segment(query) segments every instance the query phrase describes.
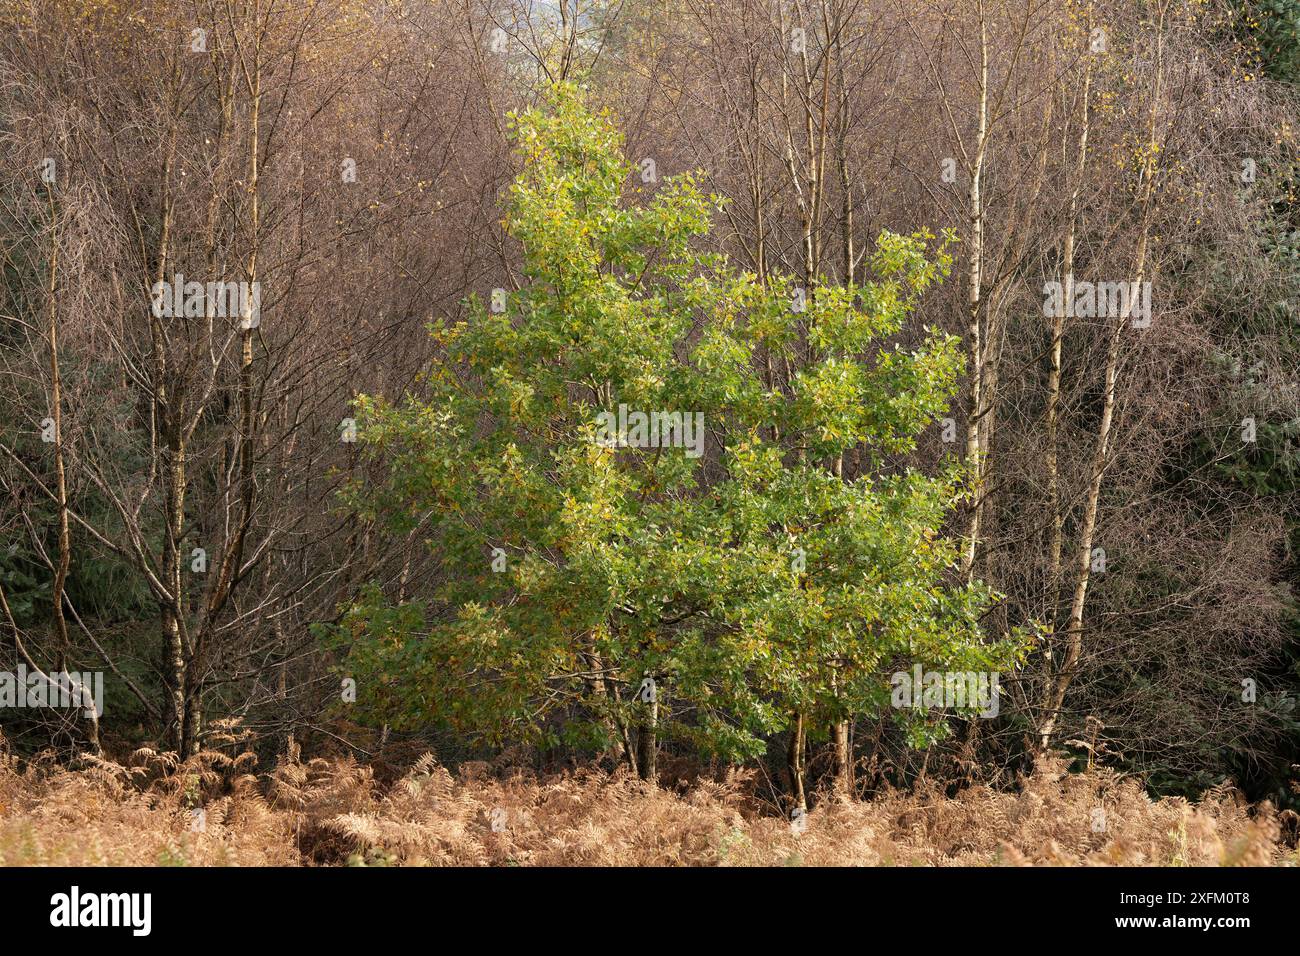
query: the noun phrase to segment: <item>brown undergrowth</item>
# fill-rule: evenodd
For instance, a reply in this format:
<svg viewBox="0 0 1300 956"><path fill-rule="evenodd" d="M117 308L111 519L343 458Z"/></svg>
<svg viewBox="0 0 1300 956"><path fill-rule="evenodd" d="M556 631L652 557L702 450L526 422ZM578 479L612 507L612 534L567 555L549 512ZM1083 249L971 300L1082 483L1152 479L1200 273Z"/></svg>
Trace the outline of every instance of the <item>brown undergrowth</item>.
<svg viewBox="0 0 1300 956"><path fill-rule="evenodd" d="M1268 805L1249 808L1228 787L1212 791L1195 805L1181 799L1150 799L1138 783L1103 771L1073 776L1050 762L1012 793L973 787L950 799L937 792L888 792L864 802L826 800L810 812L802 833L757 805L746 773L696 784L683 792L652 788L623 773L580 771L550 777L502 772L483 763L465 764L454 775L427 755L389 786L376 783L373 769L348 759L301 759L296 752L281 758L269 774L254 775L254 757L210 750L182 763L170 755L141 749L125 764L88 759L76 769L0 756L0 865L1070 865L1296 865L1300 860L1282 837L1283 822Z"/></svg>

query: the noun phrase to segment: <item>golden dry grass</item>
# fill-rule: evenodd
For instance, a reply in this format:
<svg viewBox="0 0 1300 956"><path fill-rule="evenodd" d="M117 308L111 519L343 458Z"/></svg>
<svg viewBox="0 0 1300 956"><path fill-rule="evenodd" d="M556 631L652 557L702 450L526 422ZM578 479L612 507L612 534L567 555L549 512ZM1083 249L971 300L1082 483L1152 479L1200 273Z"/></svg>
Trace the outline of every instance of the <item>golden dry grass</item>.
<svg viewBox="0 0 1300 956"><path fill-rule="evenodd" d="M1279 819L1268 805L1251 811L1226 789L1193 804L1180 799L1151 800L1136 782L1101 773L1065 776L1057 766L1044 767L1015 794L974 787L949 800L936 793L888 793L867 802L828 802L809 813L803 833L757 807L743 776L698 784L684 793L650 788L627 775L588 771L546 778L493 774L485 764L465 765L455 777L427 755L391 786L377 785L372 770L348 760L282 758L274 770L259 778L250 773L252 757L208 752L180 765L173 756L144 750L125 765L95 760L76 770L0 758L0 865L311 865L344 863L374 865L1293 865L1300 860L1279 838ZM201 805L205 813L201 830L193 808Z"/></svg>

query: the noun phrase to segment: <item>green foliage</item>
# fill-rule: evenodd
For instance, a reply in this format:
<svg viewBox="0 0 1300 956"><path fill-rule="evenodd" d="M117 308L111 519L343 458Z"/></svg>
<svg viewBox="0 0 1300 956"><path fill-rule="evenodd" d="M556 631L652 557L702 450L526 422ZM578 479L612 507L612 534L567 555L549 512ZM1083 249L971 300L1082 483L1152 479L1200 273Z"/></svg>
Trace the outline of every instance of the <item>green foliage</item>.
<svg viewBox="0 0 1300 956"><path fill-rule="evenodd" d="M1251 0L1245 6L1245 14L1251 35L1258 47L1258 53L1265 69L1275 79L1295 83L1300 81L1300 2L1296 0Z"/></svg>
<svg viewBox="0 0 1300 956"><path fill-rule="evenodd" d="M376 587L362 593L333 632L358 683L361 713L396 725L433 722L489 736L600 745L638 719L636 692L646 675L657 681L662 732L728 757L752 756L797 711L819 726L837 717L888 710L890 672L918 661L932 669L990 671L1014 666L1024 649L1024 636L986 642L978 623L992 596L984 586L954 584L955 547L938 530L966 484L955 464L933 477L894 464L952 397L962 365L955 338L931 330L914 350L882 344L901 329L919 295L947 272L946 240L931 252L932 235L882 235L870 264L874 279L853 287L820 286L803 298L790 278L761 282L694 248L708 229L711 204L690 175L669 179L654 195L624 204L622 187L632 173L608 117L588 111L577 88L560 85L544 107L511 117L523 169L510 192L507 227L522 246L525 281L500 312L475 303L471 321L433 326L445 360L426 375L424 394L395 406L370 395L357 401L362 448L387 476L379 486L352 486L347 504L400 535L417 528L440 567L439 588L424 601L394 607ZM602 432L600 415L626 409L702 415L707 442L698 447L633 447ZM940 715L898 711L920 740L944 727Z"/></svg>

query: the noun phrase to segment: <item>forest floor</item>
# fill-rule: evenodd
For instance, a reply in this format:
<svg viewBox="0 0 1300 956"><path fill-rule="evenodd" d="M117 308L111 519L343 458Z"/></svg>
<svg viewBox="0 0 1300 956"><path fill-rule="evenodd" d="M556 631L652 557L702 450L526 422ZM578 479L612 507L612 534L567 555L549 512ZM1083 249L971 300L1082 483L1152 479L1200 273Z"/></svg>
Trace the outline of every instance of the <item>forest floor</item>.
<svg viewBox="0 0 1300 956"><path fill-rule="evenodd" d="M1290 818L1281 819L1268 805L1250 807L1224 787L1193 803L1178 798L1150 799L1138 782L1108 773L1068 774L1049 764L1011 793L974 786L949 799L940 792L888 792L864 801L823 801L797 826L761 806L746 775L672 789L652 788L624 773L580 771L546 777L501 771L480 763L462 765L454 776L427 755L387 784L377 781L375 769L346 759L282 757L269 773L254 774L255 756L206 752L182 764L171 755L142 750L126 765L92 759L76 769L0 756L0 865L901 865L1300 865Z"/></svg>

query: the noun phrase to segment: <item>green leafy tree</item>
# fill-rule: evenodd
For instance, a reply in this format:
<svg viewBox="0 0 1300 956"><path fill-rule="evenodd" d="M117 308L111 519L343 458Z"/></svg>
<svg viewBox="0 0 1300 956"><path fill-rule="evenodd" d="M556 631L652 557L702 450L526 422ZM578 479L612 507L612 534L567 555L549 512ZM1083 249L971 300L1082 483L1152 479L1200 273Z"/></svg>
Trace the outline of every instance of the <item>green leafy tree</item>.
<svg viewBox="0 0 1300 956"><path fill-rule="evenodd" d="M360 596L334 633L360 686L360 711L396 725L435 722L493 737L612 748L651 779L658 742L667 736L735 761L763 753L764 737L788 728L799 749L806 729L890 709L889 673L917 662L936 670L993 671L1014 666L1025 648L1023 634L987 641L978 622L993 596L982 586L957 583L954 546L939 530L966 484L955 464L933 477L898 464L954 393L962 361L954 338L930 330L914 350L887 345L925 290L947 272L946 241L931 255L932 235L880 236L870 280L859 286L798 289L789 278L761 282L696 249L714 203L689 175L668 179L653 196L623 202L631 171L608 117L588 110L577 87L559 85L543 107L510 118L523 169L510 191L507 227L523 248L525 281L518 292L475 303L471 321L432 328L446 357L426 375L422 394L393 405L372 396L358 400L361 445L386 476L378 486L353 486L348 501L360 514L404 535L417 528L439 565L438 587L423 600L394 605L375 587ZM944 730L942 713L895 709L920 743Z"/></svg>

